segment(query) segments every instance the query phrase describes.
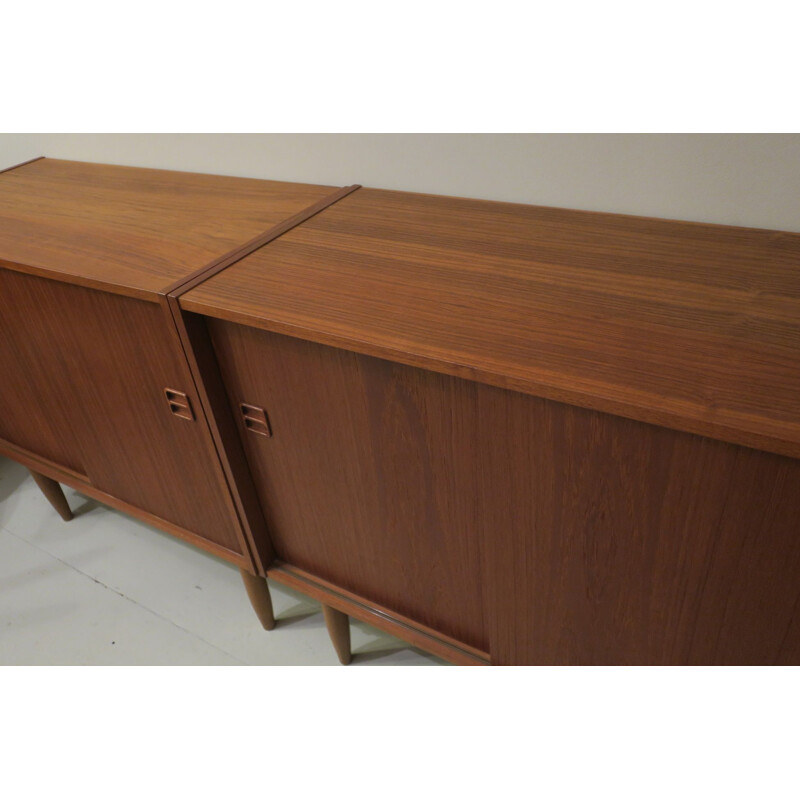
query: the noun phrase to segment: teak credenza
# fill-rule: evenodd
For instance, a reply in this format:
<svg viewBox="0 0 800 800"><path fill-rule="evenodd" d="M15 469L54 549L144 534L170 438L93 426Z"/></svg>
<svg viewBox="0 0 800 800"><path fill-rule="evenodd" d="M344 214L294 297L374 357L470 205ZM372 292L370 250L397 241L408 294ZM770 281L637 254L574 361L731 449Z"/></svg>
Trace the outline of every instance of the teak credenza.
<svg viewBox="0 0 800 800"><path fill-rule="evenodd" d="M339 188L39 159L0 173L0 452L28 467L57 511L70 517L60 482L236 563L264 628L275 625L265 576L319 599L339 657L350 659L348 616L359 618L458 664L795 664L800 662L800 234L345 187Z"/></svg>

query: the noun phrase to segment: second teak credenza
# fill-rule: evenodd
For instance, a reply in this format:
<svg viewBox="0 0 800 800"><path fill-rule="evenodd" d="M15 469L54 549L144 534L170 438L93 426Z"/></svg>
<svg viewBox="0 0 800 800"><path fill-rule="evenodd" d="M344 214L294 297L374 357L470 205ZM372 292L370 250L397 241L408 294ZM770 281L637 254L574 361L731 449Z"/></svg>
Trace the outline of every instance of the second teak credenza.
<svg viewBox="0 0 800 800"><path fill-rule="evenodd" d="M57 510L68 517L61 482L236 563L264 627L274 625L266 576L320 599L341 660L349 660L349 614L456 663L554 664L799 663L800 636L800 235L347 187L338 188L39 159L0 173L0 452L28 467Z"/></svg>

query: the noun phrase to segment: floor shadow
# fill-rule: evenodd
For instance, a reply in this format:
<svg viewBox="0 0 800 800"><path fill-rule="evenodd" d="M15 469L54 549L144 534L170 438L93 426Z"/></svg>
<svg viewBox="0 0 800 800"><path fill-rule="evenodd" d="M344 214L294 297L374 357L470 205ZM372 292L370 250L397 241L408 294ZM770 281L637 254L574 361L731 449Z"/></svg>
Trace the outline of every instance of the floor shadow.
<svg viewBox="0 0 800 800"><path fill-rule="evenodd" d="M402 645L387 645L381 642L381 646L374 647L370 645L353 651L352 656L352 664L363 664L379 660L386 657L408 648Z"/></svg>
<svg viewBox="0 0 800 800"><path fill-rule="evenodd" d="M394 645L381 642L353 650L352 664L363 664L376 661L388 656L403 652L413 653L424 658L432 663L426 664L426 666L449 666L449 662L420 649L401 643Z"/></svg>
<svg viewBox="0 0 800 800"><path fill-rule="evenodd" d="M73 517L80 517L100 507L101 505L97 500L80 496L82 501L79 505L72 507Z"/></svg>
<svg viewBox="0 0 800 800"><path fill-rule="evenodd" d="M358 628L362 631L374 636L372 640L352 651L353 658L352 663L361 664L372 662L402 651L417 652L406 643L387 634L380 632L360 621L352 620L351 625Z"/></svg>
<svg viewBox="0 0 800 800"><path fill-rule="evenodd" d="M276 627L284 627L302 622L316 615L320 614L320 610L318 606L316 607L306 603L301 603L283 611L276 617Z"/></svg>
<svg viewBox="0 0 800 800"><path fill-rule="evenodd" d="M388 634L381 632L365 623L357 620L351 620L351 624L374 637L371 641L353 650L353 664L363 664L376 661L391 655L403 652L418 655L431 660L436 664L447 665L445 660L426 652Z"/></svg>
<svg viewBox="0 0 800 800"><path fill-rule="evenodd" d="M283 627L301 623L316 615L320 614L321 610L319 603L289 587L283 585L277 586L273 583L271 588L273 592L273 603L277 595L283 595L296 603L276 615L276 627Z"/></svg>

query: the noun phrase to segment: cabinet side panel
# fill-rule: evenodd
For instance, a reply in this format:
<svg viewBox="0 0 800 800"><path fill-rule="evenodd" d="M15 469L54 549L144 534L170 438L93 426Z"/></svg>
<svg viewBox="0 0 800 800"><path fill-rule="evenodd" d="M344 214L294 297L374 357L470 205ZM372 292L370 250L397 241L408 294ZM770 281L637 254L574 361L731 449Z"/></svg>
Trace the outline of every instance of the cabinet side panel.
<svg viewBox="0 0 800 800"><path fill-rule="evenodd" d="M496 446L487 440L481 465L481 489L488 575L486 587L493 663L511 664L759 664L800 663L800 461L501 390L480 387L481 420Z"/></svg>
<svg viewBox="0 0 800 800"><path fill-rule="evenodd" d="M209 327L278 558L466 644L484 649L486 640L481 589L481 563L476 510L477 462L475 443L477 403L475 384L332 348L211 319ZM245 428L239 406L243 403L266 410L272 437Z"/></svg>

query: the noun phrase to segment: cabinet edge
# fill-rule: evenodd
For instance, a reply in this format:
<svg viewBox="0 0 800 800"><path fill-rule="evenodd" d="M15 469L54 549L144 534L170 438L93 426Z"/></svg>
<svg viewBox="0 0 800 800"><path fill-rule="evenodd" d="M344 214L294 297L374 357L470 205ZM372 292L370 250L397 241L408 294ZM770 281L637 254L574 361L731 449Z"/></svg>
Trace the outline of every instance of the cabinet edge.
<svg viewBox="0 0 800 800"><path fill-rule="evenodd" d="M215 259L203 267L162 289L160 294L176 298L194 288L238 261L324 210L346 196L360 188L359 183L340 189L274 226L245 243Z"/></svg>
<svg viewBox="0 0 800 800"><path fill-rule="evenodd" d="M2 174L25 166L32 163L36 162L45 158L44 156L39 156L20 163L12 165L6 168L0 169L0 174Z"/></svg>

